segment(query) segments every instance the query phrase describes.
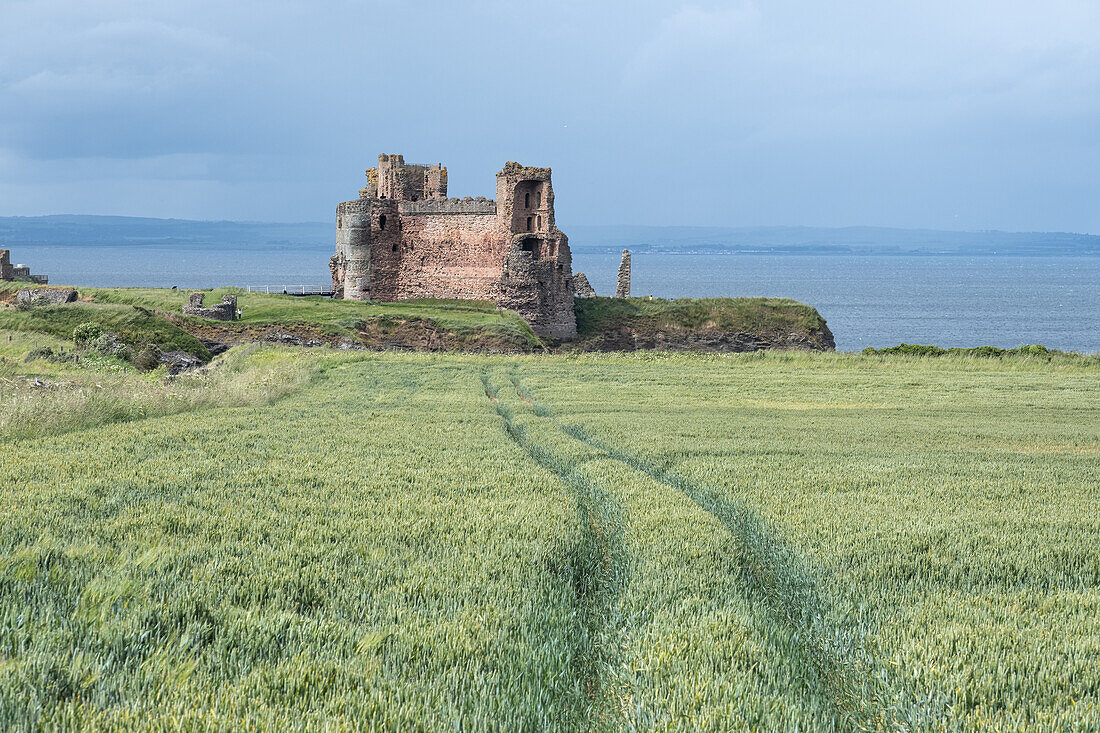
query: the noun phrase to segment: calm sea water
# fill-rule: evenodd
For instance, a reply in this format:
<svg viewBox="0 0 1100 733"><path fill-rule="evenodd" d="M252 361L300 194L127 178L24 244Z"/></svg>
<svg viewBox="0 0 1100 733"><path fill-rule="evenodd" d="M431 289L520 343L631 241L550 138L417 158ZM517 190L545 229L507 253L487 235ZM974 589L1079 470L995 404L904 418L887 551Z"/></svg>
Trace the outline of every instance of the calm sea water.
<svg viewBox="0 0 1100 733"><path fill-rule="evenodd" d="M841 351L895 345L901 342L961 346L990 345L1009 347L1039 342L1051 348L1088 352L1100 352L1100 257L1074 257L926 255L633 254L633 294L663 297L752 296L790 297L814 305L828 321ZM13 246L13 257L50 276L52 282L78 285L210 287L224 285L292 286L328 283L327 263L332 247L328 245L266 245L261 247L154 245L85 246ZM619 256L574 251L574 270L585 272L598 294L613 294Z"/></svg>

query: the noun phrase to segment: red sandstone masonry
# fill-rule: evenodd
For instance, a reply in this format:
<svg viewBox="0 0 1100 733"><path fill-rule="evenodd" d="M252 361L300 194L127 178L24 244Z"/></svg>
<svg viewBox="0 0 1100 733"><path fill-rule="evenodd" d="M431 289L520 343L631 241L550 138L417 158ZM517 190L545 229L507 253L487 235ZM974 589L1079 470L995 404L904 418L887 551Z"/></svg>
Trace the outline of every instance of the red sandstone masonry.
<svg viewBox="0 0 1100 733"><path fill-rule="evenodd" d="M521 314L539 334L566 339L576 336L570 251L567 238L555 225L550 168L530 168L510 161L497 175L497 201L484 198L446 199L446 167L405 164L402 155L381 155L377 169L367 170L368 183L356 201L342 202L337 208L336 251L330 263L335 290L347 299L395 300L430 297L492 300Z"/></svg>

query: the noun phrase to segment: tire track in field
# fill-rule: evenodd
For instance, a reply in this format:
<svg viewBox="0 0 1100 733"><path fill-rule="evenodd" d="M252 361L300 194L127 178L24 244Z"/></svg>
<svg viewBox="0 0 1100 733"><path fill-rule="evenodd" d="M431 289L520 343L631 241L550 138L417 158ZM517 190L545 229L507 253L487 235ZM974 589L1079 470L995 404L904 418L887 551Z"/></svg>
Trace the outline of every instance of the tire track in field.
<svg viewBox="0 0 1100 733"><path fill-rule="evenodd" d="M702 486L677 473L591 437L580 425L563 425L525 389L517 373L510 375L518 396L532 406L534 413L553 422L564 434L682 494L723 523L742 544L748 561L742 568L742 579L752 601L756 601L773 621L787 628L801 646L801 656L813 666L826 691L848 723L857 729L892 730L921 730L934 728L946 703L927 694L919 697L892 678L885 665L868 650L862 631L837 609L837 604L821 590L807 562L762 516L741 501L713 487Z"/></svg>
<svg viewBox="0 0 1100 733"><path fill-rule="evenodd" d="M589 704L589 710L578 711L576 727L595 730L621 728L617 720L621 714L621 689L615 670L620 667L621 645L618 636L620 609L619 599L626 585L627 565L624 536L624 514L619 503L581 476L572 463L561 459L529 439L522 425L516 423L511 408L501 400L487 370L481 376L485 394L502 420L505 433L537 464L551 472L572 494L576 504L579 535L570 547L564 547L557 572L572 588L577 606L576 636L570 640L574 662L573 677L581 685Z"/></svg>

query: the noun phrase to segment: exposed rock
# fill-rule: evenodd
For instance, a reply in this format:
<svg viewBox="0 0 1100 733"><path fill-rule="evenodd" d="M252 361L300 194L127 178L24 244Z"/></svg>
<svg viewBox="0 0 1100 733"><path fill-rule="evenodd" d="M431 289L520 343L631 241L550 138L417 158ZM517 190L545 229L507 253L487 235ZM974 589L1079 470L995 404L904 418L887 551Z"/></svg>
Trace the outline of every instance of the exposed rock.
<svg viewBox="0 0 1100 733"><path fill-rule="evenodd" d="M166 365L170 374L176 374L200 366L204 363L201 359L187 352L178 350L162 353L159 358L160 363Z"/></svg>
<svg viewBox="0 0 1100 733"><path fill-rule="evenodd" d="M596 297L596 293L590 284L584 273L575 273L573 280L573 290L576 297Z"/></svg>
<svg viewBox="0 0 1100 733"><path fill-rule="evenodd" d="M618 270L616 291L614 297L619 298L626 298L630 297L631 283L631 255L629 250L624 249L622 253L622 258Z"/></svg>
<svg viewBox="0 0 1100 733"><path fill-rule="evenodd" d="M742 332L725 332L710 330L661 329L642 331L625 325L615 329L609 329L575 342L572 346L584 351L624 351L647 350L715 352L737 353L758 351L767 349L790 350L814 350L827 351L836 350L833 335L827 326L809 333L766 334Z"/></svg>
<svg viewBox="0 0 1100 733"><path fill-rule="evenodd" d="M78 293L72 288L22 288L17 295L17 303L27 303L32 305L47 304L53 305L77 301Z"/></svg>

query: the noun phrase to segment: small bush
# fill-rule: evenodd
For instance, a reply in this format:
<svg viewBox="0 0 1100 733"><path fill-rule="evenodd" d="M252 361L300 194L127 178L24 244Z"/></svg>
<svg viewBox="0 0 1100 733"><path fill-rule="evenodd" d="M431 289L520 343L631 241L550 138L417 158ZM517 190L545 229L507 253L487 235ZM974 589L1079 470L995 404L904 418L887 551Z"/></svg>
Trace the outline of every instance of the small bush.
<svg viewBox="0 0 1100 733"><path fill-rule="evenodd" d="M932 345L908 344L902 343L897 346L879 349L868 347L862 350L863 355L895 355L899 354L917 356L952 356L990 358L999 358L1019 356L1032 356L1045 357L1048 362L1053 355L1066 355L1066 352L1051 350L1040 344L1031 344L1009 349L985 345L976 347L954 347L946 349Z"/></svg>
<svg viewBox="0 0 1100 733"><path fill-rule="evenodd" d="M110 332L104 332L88 344L92 350L103 355L108 356L116 355L123 345L119 340L117 334Z"/></svg>
<svg viewBox="0 0 1100 733"><path fill-rule="evenodd" d="M103 332L101 326L95 322L84 322L74 328L72 338L76 346L81 347L86 347L100 337Z"/></svg>
<svg viewBox="0 0 1100 733"><path fill-rule="evenodd" d="M56 356L54 350L48 346L39 346L30 351L26 356L24 360L26 362L30 362L38 359L53 360Z"/></svg>
<svg viewBox="0 0 1100 733"><path fill-rule="evenodd" d="M157 368L160 364L160 358L162 354L161 349L154 344L148 344L140 349L131 360L136 367L144 371L150 371Z"/></svg>
<svg viewBox="0 0 1100 733"><path fill-rule="evenodd" d="M867 354L894 355L899 354L903 355L922 356L941 356L947 353L947 350L934 345L910 344L901 343L897 346L880 349L876 349L872 347L865 348L862 353Z"/></svg>

